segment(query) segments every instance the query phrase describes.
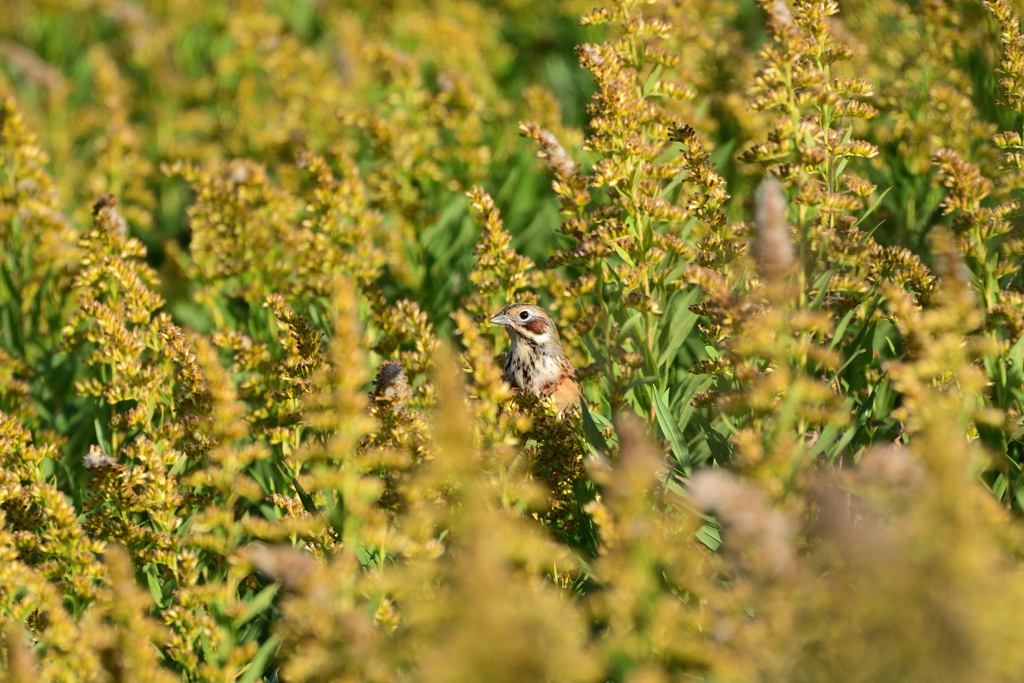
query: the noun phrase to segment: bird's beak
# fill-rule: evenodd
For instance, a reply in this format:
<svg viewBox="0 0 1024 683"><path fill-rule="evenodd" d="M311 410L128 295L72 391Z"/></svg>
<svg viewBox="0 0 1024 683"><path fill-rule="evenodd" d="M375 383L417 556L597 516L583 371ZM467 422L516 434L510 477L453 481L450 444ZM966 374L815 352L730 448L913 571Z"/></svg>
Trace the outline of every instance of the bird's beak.
<svg viewBox="0 0 1024 683"><path fill-rule="evenodd" d="M503 313L498 314L489 320L490 323L501 325L508 325L513 323L512 319L508 315Z"/></svg>

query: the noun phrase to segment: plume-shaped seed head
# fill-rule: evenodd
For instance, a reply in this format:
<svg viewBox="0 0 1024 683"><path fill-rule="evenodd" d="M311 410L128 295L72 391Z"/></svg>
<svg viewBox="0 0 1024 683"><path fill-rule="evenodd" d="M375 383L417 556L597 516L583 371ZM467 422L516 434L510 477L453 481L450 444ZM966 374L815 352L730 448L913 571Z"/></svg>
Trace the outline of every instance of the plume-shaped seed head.
<svg viewBox="0 0 1024 683"><path fill-rule="evenodd" d="M785 190L781 182L773 177L768 177L760 185L755 200L755 222L756 234L753 246L759 272L764 279L770 282L786 274L795 262L794 248L790 238L787 220L787 202Z"/></svg>

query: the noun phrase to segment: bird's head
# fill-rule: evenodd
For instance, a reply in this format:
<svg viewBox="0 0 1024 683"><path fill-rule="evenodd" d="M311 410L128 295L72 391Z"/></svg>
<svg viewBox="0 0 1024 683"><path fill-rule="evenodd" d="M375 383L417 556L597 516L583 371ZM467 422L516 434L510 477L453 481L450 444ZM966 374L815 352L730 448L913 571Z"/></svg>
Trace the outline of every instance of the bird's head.
<svg viewBox="0 0 1024 683"><path fill-rule="evenodd" d="M554 344L561 347L556 327L550 316L540 307L532 304L522 303L514 303L507 306L498 314L491 318L490 322L504 326L509 335L514 341L521 340L533 346L542 348Z"/></svg>

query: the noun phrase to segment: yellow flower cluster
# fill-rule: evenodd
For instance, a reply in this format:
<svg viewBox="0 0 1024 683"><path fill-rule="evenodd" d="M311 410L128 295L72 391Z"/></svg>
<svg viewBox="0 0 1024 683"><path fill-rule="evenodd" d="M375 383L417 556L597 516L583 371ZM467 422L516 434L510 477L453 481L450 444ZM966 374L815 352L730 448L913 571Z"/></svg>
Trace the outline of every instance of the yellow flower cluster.
<svg viewBox="0 0 1024 683"><path fill-rule="evenodd" d="M0 17L0 674L8 681L467 682L1016 681L1024 661L1019 615L1024 607L1024 290L1019 212L1024 175L1024 41L1015 7L1004 0L979 5L818 0L610 0L600 7L463 0L382 3L318 1L51 0L9 3ZM507 334L488 320L510 302L538 303L550 314L583 388L580 404L560 412L550 398L514 392L502 375Z"/></svg>

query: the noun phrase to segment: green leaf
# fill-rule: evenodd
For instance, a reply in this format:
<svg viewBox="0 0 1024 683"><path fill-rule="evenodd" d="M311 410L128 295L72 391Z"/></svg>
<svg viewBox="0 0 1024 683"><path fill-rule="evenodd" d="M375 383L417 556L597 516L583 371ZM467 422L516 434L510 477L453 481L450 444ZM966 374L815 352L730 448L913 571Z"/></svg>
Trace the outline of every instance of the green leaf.
<svg viewBox="0 0 1024 683"><path fill-rule="evenodd" d="M271 636L268 640L263 643L257 651L244 673L237 679L236 683L254 683L263 673L267 662L272 652L279 646L279 639L275 636Z"/></svg>
<svg viewBox="0 0 1024 683"><path fill-rule="evenodd" d="M847 158L842 158L838 164L834 172L833 177L837 178L842 175L848 163L849 159ZM847 130L852 130L851 128Z"/></svg>
<svg viewBox="0 0 1024 683"><path fill-rule="evenodd" d="M622 389L622 393L624 394L637 387L657 382L661 377L657 375L645 376L631 382Z"/></svg>
<svg viewBox="0 0 1024 683"><path fill-rule="evenodd" d="M295 476L288 467L281 463L277 463L278 469L287 479L291 483L300 499L305 510L315 517L321 516L320 511L311 497L302 487Z"/></svg>
<svg viewBox="0 0 1024 683"><path fill-rule="evenodd" d="M249 471L250 475L262 488L265 494L273 493L273 489L267 475L268 473L262 469L253 467Z"/></svg>
<svg viewBox="0 0 1024 683"><path fill-rule="evenodd" d="M890 187L883 191L873 203L865 211L855 224L856 227L878 209L883 200L892 188Z"/></svg>
<svg viewBox="0 0 1024 683"><path fill-rule="evenodd" d="M585 400L580 400L582 422L584 434L587 441L597 453L602 453L607 450L607 444L600 430L595 423Z"/></svg>
<svg viewBox="0 0 1024 683"><path fill-rule="evenodd" d="M708 375L691 375L689 381L677 395L677 402L683 406L681 411L677 417L677 420L680 431L685 431L692 414L696 409L692 404L692 398L696 393L707 390L713 385L714 381L712 377Z"/></svg>
<svg viewBox="0 0 1024 683"><path fill-rule="evenodd" d="M666 342L662 346L662 352L658 359L658 367L663 368L674 358L697 322L699 317L688 309L700 298L700 290L695 287L684 294L679 294L680 300L675 307Z"/></svg>
<svg viewBox="0 0 1024 683"><path fill-rule="evenodd" d="M598 348L592 339L589 334L583 336L582 340L584 344L587 348L591 355L595 360L599 360L600 356Z"/></svg>
<svg viewBox="0 0 1024 683"><path fill-rule="evenodd" d="M645 81L642 92L644 98L647 98L650 94L655 86L662 71L662 64L659 63L655 65Z"/></svg>
<svg viewBox="0 0 1024 683"><path fill-rule="evenodd" d="M732 452L732 448L725 437L713 427L709 421L702 415L695 411L692 416L704 434L709 448L715 461L721 464L728 462L731 458Z"/></svg>
<svg viewBox="0 0 1024 683"><path fill-rule="evenodd" d="M844 432L842 437L837 444L831 447L828 456L829 462L833 462L864 427L864 417L872 406L876 391L879 385L875 385L867 399L861 404L850 425Z"/></svg>
<svg viewBox="0 0 1024 683"><path fill-rule="evenodd" d="M691 265L685 262L674 267L664 278L664 283L668 284L673 282L685 273L690 266Z"/></svg>
<svg viewBox="0 0 1024 683"><path fill-rule="evenodd" d="M190 458L183 453L170 468L169 473L174 476L178 476L183 472L190 462Z"/></svg>
<svg viewBox="0 0 1024 683"><path fill-rule="evenodd" d="M853 362L846 361L836 376L845 379L847 392L853 393L866 384L866 368L873 362L875 340L877 333L877 323L873 322L866 325L862 325L856 336L845 351L847 359L857 359Z"/></svg>
<svg viewBox="0 0 1024 683"><path fill-rule="evenodd" d="M10 305L3 307L3 331L8 348L15 350L21 358L25 356L24 338L22 329L21 314L21 301L20 292L16 289L6 266L0 264L0 275L11 296Z"/></svg>
<svg viewBox="0 0 1024 683"><path fill-rule="evenodd" d="M625 323L623 323L617 336L617 343L621 343L637 325L641 322L642 314L640 311L636 311Z"/></svg>
<svg viewBox="0 0 1024 683"><path fill-rule="evenodd" d="M818 291L810 306L811 309L818 309L827 293L827 287L837 270L834 266L820 275L815 281L813 287Z"/></svg>
<svg viewBox="0 0 1024 683"><path fill-rule="evenodd" d="M664 396L656 388L652 388L656 418L663 433L670 444L676 460L684 474L688 476L691 470L689 452L678 426L672 415ZM666 389L665 393L666 397L668 393Z"/></svg>
<svg viewBox="0 0 1024 683"><path fill-rule="evenodd" d="M857 310L852 308L841 320L835 329L832 341L830 343L829 348L833 348L840 343L845 332Z"/></svg>
<svg viewBox="0 0 1024 683"><path fill-rule="evenodd" d="M5 348L13 350L20 356L24 356L25 354L20 332L21 328L20 322L17 318L17 311L12 307L4 306L0 308L0 332L3 336L3 343Z"/></svg>
<svg viewBox="0 0 1024 683"><path fill-rule="evenodd" d="M688 176L688 172L684 171L679 173L666 185L660 191L659 196L663 198L668 199L673 190L683 183L683 182ZM666 279L665 282L671 282L671 279Z"/></svg>
<svg viewBox="0 0 1024 683"><path fill-rule="evenodd" d="M268 608L272 603L279 589L279 585L275 583L267 586L262 590L248 602L245 612L235 619L232 623L233 628L236 630Z"/></svg>
<svg viewBox="0 0 1024 683"><path fill-rule="evenodd" d="M632 259L627 252L622 249L618 244L612 243L611 245L613 249L620 258L631 268L635 268L636 266Z"/></svg>
<svg viewBox="0 0 1024 683"><path fill-rule="evenodd" d="M98 443L103 452L112 456L116 455L111 452L110 442L106 439L100 417L96 417L94 420L94 427Z"/></svg>
<svg viewBox="0 0 1024 683"><path fill-rule="evenodd" d="M158 578L155 574L155 567L152 565L148 565L145 572L146 577L149 589L157 607L164 609L164 603L162 587Z"/></svg>
<svg viewBox="0 0 1024 683"><path fill-rule="evenodd" d="M1005 432L999 427L994 427L978 421L975 424L981 441L991 449L994 453L1001 454L1006 454L1008 449Z"/></svg>
<svg viewBox="0 0 1024 683"><path fill-rule="evenodd" d="M695 534L698 540L713 551L717 551L721 545L721 537L717 528L711 524L705 523Z"/></svg>
<svg viewBox="0 0 1024 683"><path fill-rule="evenodd" d="M20 310L21 305L20 290L15 286L9 270L7 266L3 264L0 264L0 275L3 278L0 281L6 289L8 294L15 305L16 310Z"/></svg>
<svg viewBox="0 0 1024 683"><path fill-rule="evenodd" d="M50 265L41 284L33 297L29 311L29 320L34 331L38 326L38 321L42 307L43 299L49 288L53 275L53 267Z"/></svg>
<svg viewBox="0 0 1024 683"><path fill-rule="evenodd" d="M1004 475L1000 473L993 482L992 486L990 488L997 500L1003 500L1006 492L1007 485L1007 481Z"/></svg>
<svg viewBox="0 0 1024 683"><path fill-rule="evenodd" d="M825 426L822 430L810 451L811 457L816 457L826 450L832 443L834 443L840 432L840 428L831 424Z"/></svg>
<svg viewBox="0 0 1024 683"><path fill-rule="evenodd" d="M1008 352L1007 357L1009 361L1009 366L1007 378L1007 385L1011 387L1019 387L1024 381L1024 336L1022 336L1011 348Z"/></svg>

